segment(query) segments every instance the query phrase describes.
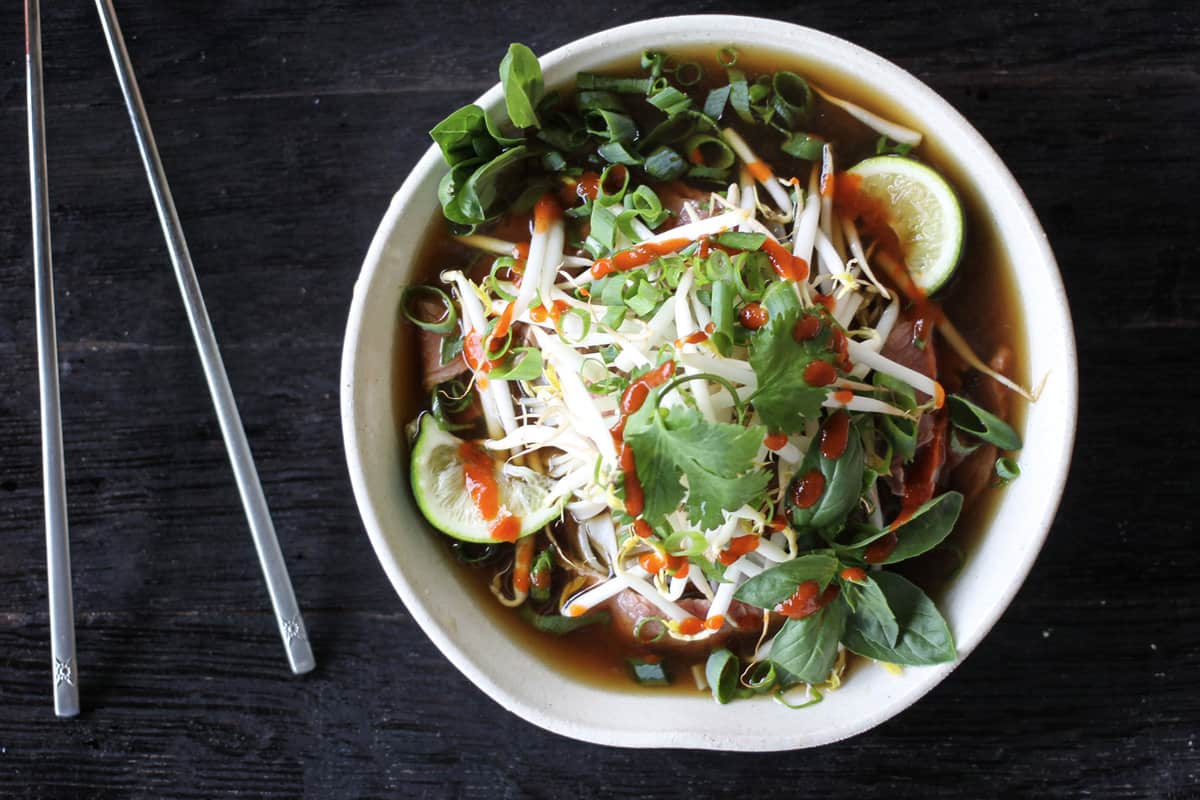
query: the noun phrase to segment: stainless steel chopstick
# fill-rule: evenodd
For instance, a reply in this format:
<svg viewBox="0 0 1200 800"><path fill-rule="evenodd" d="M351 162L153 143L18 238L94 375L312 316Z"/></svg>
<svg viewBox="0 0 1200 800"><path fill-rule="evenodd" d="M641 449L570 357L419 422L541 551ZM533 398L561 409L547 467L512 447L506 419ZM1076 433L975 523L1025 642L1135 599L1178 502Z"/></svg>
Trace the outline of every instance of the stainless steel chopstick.
<svg viewBox="0 0 1200 800"><path fill-rule="evenodd" d="M263 492L197 279L185 238L115 11L110 0L95 1L149 181L151 190L236 480L291 668L297 674L308 672L316 665Z"/></svg>
<svg viewBox="0 0 1200 800"><path fill-rule="evenodd" d="M76 653L58 371L46 154L39 0L25 0L27 105L37 332L44 499L53 687L55 713L62 718L79 714Z"/></svg>

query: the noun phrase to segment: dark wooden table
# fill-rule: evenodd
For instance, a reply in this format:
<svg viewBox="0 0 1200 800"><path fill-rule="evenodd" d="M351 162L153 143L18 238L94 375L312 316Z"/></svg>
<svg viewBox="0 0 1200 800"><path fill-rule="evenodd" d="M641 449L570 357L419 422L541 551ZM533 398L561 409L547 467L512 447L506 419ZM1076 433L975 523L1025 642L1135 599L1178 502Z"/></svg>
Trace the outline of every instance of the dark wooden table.
<svg viewBox="0 0 1200 800"><path fill-rule="evenodd" d="M798 21L854 40L911 70L955 104L995 146L1024 187L1052 239L1072 301L1081 361L1081 412L1074 471L1048 545L1014 604L974 656L922 702L869 734L816 751L761 755L631 751L590 746L545 733L504 712L450 667L411 620L372 555L348 487L339 427L338 376L343 326L358 265L390 196L427 144L426 129L491 84L505 44L520 39L542 52L605 26L684 10L663 0L631 4L470 3L461 5L327 0L119 3L130 48L320 665L303 679L289 675L94 10L88 2L48 3L44 13L50 164L66 453L84 713L74 721L56 721L50 703L20 16L14 1L0 15L0 152L0 359L0 796L567 797L610 791L628 796L1195 797L1200 793L1200 615L1196 579L1198 303L1196 182L1200 169L1200 17L1194 4L1006 3L958 11L940 3L695 3L690 10L726 10Z"/></svg>

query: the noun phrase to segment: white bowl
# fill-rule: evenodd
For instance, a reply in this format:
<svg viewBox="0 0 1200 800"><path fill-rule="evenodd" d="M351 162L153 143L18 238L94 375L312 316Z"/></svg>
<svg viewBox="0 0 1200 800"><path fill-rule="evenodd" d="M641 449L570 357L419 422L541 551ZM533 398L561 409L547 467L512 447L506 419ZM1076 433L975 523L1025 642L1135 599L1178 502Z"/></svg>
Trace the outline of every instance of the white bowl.
<svg viewBox="0 0 1200 800"><path fill-rule="evenodd" d="M397 399L397 309L402 285L409 281L422 236L439 211L435 188L445 170L436 147L430 147L396 194L374 237L355 288L344 344L341 399L345 447L355 496L367 531L382 566L411 614L448 659L490 697L525 720L566 736L607 745L763 751L817 746L863 732L905 709L946 677L957 664L907 669L898 677L873 664L856 670L839 691L827 693L824 702L803 711L792 711L767 700L741 701L720 707L706 694L625 692L586 685L534 658L494 627L448 571L446 549L424 522L407 489L404 443ZM940 163L955 166L960 187L985 200L1010 263L1017 266L1030 375L1048 378L1042 398L1028 409L1020 478L1006 490L989 529L940 603L965 659L1008 606L1029 570L1051 525L1067 474L1076 417L1076 357L1068 307L1057 268L1044 233L1016 182L987 143L948 103L906 71L861 48L821 32L772 20L733 16L680 16L636 23L590 35L541 57L547 86L570 82L577 71L599 68L649 48L748 46L761 42L813 66L819 74L865 85L868 92L890 98L938 150ZM504 101L497 85L477 102L496 113Z"/></svg>

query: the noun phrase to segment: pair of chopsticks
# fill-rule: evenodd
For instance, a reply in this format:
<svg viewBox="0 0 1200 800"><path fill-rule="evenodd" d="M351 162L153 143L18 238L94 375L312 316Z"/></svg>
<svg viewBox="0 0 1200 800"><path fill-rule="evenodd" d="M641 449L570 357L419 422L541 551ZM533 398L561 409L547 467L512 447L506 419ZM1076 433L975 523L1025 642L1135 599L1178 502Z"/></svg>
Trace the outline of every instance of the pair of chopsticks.
<svg viewBox="0 0 1200 800"><path fill-rule="evenodd" d="M104 33L130 117L168 249L266 583L290 666L296 675L312 670L315 662L254 463L215 338L142 98L111 0L95 0ZM28 122L42 446L54 709L58 716L75 716L79 710L79 702L58 376L47 177L39 0L25 0Z"/></svg>

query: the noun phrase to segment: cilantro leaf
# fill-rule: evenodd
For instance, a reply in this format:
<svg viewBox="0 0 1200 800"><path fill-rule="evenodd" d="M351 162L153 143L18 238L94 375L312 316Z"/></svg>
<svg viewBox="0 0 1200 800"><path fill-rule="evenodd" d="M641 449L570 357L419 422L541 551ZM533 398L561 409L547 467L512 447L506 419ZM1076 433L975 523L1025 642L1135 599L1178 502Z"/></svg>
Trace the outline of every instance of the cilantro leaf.
<svg viewBox="0 0 1200 800"><path fill-rule="evenodd" d="M678 406L661 413L657 403L662 389L656 389L639 410L629 417L624 430L624 440L633 450L637 475L643 489L645 503L643 515L652 524L658 524L668 514L676 510L686 498L691 523L705 529L714 529L724 522L722 511L733 511L748 503L753 504L765 489L770 475L755 464L755 457L766 432L763 426L745 427L733 424L708 422L694 409Z"/></svg>
<svg viewBox="0 0 1200 800"><path fill-rule="evenodd" d="M827 314L822 313L822 328L816 337L798 343L793 336L793 328L802 313L819 313L813 310L803 311L790 283L779 282L771 285L765 293L762 303L769 313L768 323L751 336L749 362L756 375L758 388L752 398L753 407L770 430L791 433L802 432L806 419L818 416L828 388L810 386L804 378L805 369L815 360L833 361L833 355L829 348L833 323Z"/></svg>

